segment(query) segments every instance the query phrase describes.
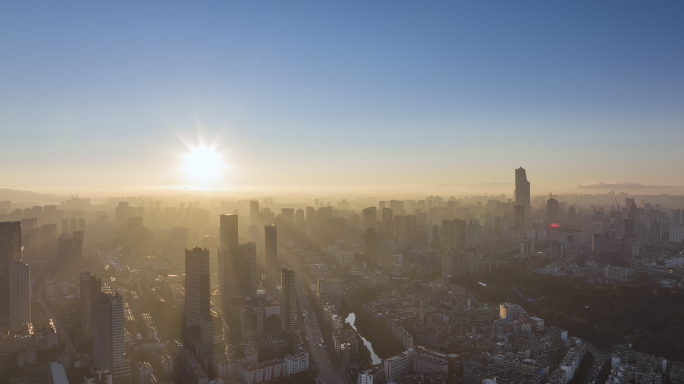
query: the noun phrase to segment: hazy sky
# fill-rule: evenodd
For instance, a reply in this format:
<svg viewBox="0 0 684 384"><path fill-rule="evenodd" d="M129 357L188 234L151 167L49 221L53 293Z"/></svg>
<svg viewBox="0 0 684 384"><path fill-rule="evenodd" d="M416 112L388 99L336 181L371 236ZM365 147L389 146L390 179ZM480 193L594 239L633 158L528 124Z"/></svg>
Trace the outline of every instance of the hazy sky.
<svg viewBox="0 0 684 384"><path fill-rule="evenodd" d="M604 1L377 1L78 2L0 2L0 184L33 188L122 185L143 186L185 185L194 182L180 169L187 149L179 136L196 145L199 129L205 143L214 143L230 165L215 186L237 188L282 188L421 186L448 183L512 182L514 168L524 166L533 185L551 186L617 180L636 183L682 185L684 139L684 1Z"/></svg>

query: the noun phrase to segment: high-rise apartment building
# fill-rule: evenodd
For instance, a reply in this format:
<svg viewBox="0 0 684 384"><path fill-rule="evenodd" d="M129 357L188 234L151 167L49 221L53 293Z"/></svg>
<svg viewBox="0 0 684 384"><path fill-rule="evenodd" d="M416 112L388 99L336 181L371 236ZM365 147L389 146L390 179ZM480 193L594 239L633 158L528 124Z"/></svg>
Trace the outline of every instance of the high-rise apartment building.
<svg viewBox="0 0 684 384"><path fill-rule="evenodd" d="M124 304L122 295L118 291L113 294L109 293L98 293L93 300L94 334L93 364L97 367L109 370L112 374L115 383L130 378L130 367L128 361L125 360L124 349Z"/></svg>
<svg viewBox="0 0 684 384"><path fill-rule="evenodd" d="M296 315L296 297L295 274L293 270L283 268L281 271L281 286L280 309L281 329L284 331L292 331L295 329Z"/></svg>
<svg viewBox="0 0 684 384"><path fill-rule="evenodd" d="M10 263L13 261L21 261L22 257L21 226L21 221L13 221L11 222L0 222L0 322L9 322L10 318Z"/></svg>
<svg viewBox="0 0 684 384"><path fill-rule="evenodd" d="M25 323L31 323L31 296L30 275L29 266L21 261L16 260L10 262L9 272L10 274L10 329L13 331L21 330Z"/></svg>
<svg viewBox="0 0 684 384"><path fill-rule="evenodd" d="M275 285L279 283L277 252L277 228L275 224L269 224L264 227L265 231L265 251L266 273L266 282L270 285Z"/></svg>
<svg viewBox="0 0 684 384"><path fill-rule="evenodd" d="M87 271L80 274L80 285L79 283L80 292L81 330L83 337L89 340L94 337L93 312L93 302L96 295L101 292L102 282L94 275Z"/></svg>
<svg viewBox="0 0 684 384"><path fill-rule="evenodd" d="M244 339L258 339L262 337L263 333L264 311L261 306L255 306L251 307L246 307L241 309L240 314L240 319L241 337Z"/></svg>
<svg viewBox="0 0 684 384"><path fill-rule="evenodd" d="M202 317L210 318L210 305L211 293L209 269L209 249L196 247L191 250L185 250L185 271L186 275L185 280L185 321L186 329L201 326Z"/></svg>
<svg viewBox="0 0 684 384"><path fill-rule="evenodd" d="M219 229L220 237L220 247L228 249L235 248L238 246L238 216L230 214L221 214L220 217L220 225Z"/></svg>
<svg viewBox="0 0 684 384"><path fill-rule="evenodd" d="M524 206L524 213L525 221L530 220L531 216L531 208L530 187L530 183L527 179L526 172L524 168L521 167L515 170L515 205L520 205Z"/></svg>

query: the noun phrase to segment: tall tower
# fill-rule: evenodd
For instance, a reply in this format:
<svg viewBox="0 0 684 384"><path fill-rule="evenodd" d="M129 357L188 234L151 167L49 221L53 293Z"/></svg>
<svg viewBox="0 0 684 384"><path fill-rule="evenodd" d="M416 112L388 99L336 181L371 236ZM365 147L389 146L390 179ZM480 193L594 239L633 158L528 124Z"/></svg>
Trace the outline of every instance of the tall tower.
<svg viewBox="0 0 684 384"><path fill-rule="evenodd" d="M0 222L0 322L9 322L10 318L10 265L11 261L21 261L22 252L21 233L21 221L14 221L12 222Z"/></svg>
<svg viewBox="0 0 684 384"><path fill-rule="evenodd" d="M124 303L121 295L118 291L113 294L109 293L98 293L95 297L93 303L94 327L94 339L93 364L98 367L110 370L115 382L122 379L126 379L130 377L130 367L125 359L124 350Z"/></svg>
<svg viewBox="0 0 684 384"><path fill-rule="evenodd" d="M80 274L80 298L81 320L81 329L83 336L87 339L91 339L94 337L93 324L93 300L96 295L101 292L102 283L100 279L96 278L96 276L87 271Z"/></svg>
<svg viewBox="0 0 684 384"><path fill-rule="evenodd" d="M250 216L251 224L254 225L258 225L259 219L259 201L257 200L251 200L250 203Z"/></svg>
<svg viewBox="0 0 684 384"><path fill-rule="evenodd" d="M559 205L558 200L553 197L555 196L551 194L549 199L547 201L547 220L551 223L559 223Z"/></svg>
<svg viewBox="0 0 684 384"><path fill-rule="evenodd" d="M281 288L280 307L281 329L284 331L291 331L295 329L296 315L296 298L295 275L295 271L283 268L281 271Z"/></svg>
<svg viewBox="0 0 684 384"><path fill-rule="evenodd" d="M525 212L525 219L526 221L531 219L531 210L530 187L530 183L527 179L526 172L524 168L521 167L515 170L515 205L523 205Z"/></svg>
<svg viewBox="0 0 684 384"><path fill-rule="evenodd" d="M364 229L373 228L374 228L376 220L377 211L376 207L369 207L362 210L362 220L364 228Z"/></svg>
<svg viewBox="0 0 684 384"><path fill-rule="evenodd" d="M10 328L14 331L21 330L24 324L31 322L31 298L30 273L28 264L16 260L10 262L9 272L10 274Z"/></svg>
<svg viewBox="0 0 684 384"><path fill-rule="evenodd" d="M253 243L247 243L231 249L222 248L218 253L218 275L219 293L224 304L232 297L241 297L253 295L256 291L256 245Z"/></svg>
<svg viewBox="0 0 684 384"><path fill-rule="evenodd" d="M185 269L186 273L185 284L186 291L185 310L185 321L186 329L189 328L201 326L202 318L210 318L210 300L209 249L196 247L195 249L185 251Z"/></svg>
<svg viewBox="0 0 684 384"><path fill-rule="evenodd" d="M266 280L268 285L275 285L279 282L278 279L277 245L277 228L275 224L265 225L265 251L266 273Z"/></svg>
<svg viewBox="0 0 684 384"><path fill-rule="evenodd" d="M219 230L220 234L220 247L228 249L234 248L238 246L238 216L230 214L221 214L220 217L220 226Z"/></svg>

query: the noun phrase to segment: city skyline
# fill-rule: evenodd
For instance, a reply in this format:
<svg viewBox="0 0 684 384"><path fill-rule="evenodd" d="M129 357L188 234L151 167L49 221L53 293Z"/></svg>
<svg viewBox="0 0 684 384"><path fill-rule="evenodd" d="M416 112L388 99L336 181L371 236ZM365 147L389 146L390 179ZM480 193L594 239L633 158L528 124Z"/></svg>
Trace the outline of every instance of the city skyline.
<svg viewBox="0 0 684 384"><path fill-rule="evenodd" d="M651 186L684 185L668 176L678 170L678 144L683 137L682 95L684 56L677 48L684 33L680 18L684 10L680 2L664 2L658 8L635 2L607 2L586 7L574 4L435 4L432 8L412 3L350 3L345 5L301 3L296 5L223 4L205 8L177 4L160 9L146 4L131 12L125 7L44 4L36 10L20 4L4 5L0 27L8 60L0 64L0 124L3 128L1 162L14 165L3 169L1 187L73 194L104 194L106 190L141 192L184 186L236 191L306 192L342 189L423 189L433 185L507 182L510 166L527 168L541 187L556 188L618 181ZM224 165L207 174L187 169L187 156L194 149L212 146ZM658 146L657 156L642 156L638 145L646 140ZM125 32L114 26L127 24Z"/></svg>

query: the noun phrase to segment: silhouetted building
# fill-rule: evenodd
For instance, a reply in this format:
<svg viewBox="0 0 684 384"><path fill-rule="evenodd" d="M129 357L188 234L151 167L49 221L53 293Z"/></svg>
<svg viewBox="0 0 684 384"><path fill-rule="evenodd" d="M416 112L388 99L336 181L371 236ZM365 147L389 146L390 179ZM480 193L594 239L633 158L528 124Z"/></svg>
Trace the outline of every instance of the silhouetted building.
<svg viewBox="0 0 684 384"><path fill-rule="evenodd" d="M259 223L259 204L258 200L251 200L250 203L250 216L251 224L254 225L258 225Z"/></svg>
<svg viewBox="0 0 684 384"><path fill-rule="evenodd" d="M296 317L296 297L295 274L293 270L283 268L281 271L281 284L280 311L281 329L284 331L292 331L295 329Z"/></svg>
<svg viewBox="0 0 684 384"><path fill-rule="evenodd" d="M527 179L526 172L524 168L521 167L515 170L515 205L520 205L524 207L524 215L525 221L531 219L531 208L530 187L530 183Z"/></svg>
<svg viewBox="0 0 684 384"><path fill-rule="evenodd" d="M29 266L21 261L16 260L10 262L10 329L13 331L21 330L25 324L31 322L31 297L30 274Z"/></svg>
<svg viewBox="0 0 684 384"><path fill-rule="evenodd" d="M228 249L234 248L238 246L238 216L229 214L221 214L220 217L220 226L219 230L220 234L220 247Z"/></svg>
<svg viewBox="0 0 684 384"><path fill-rule="evenodd" d="M547 200L547 219L549 223L559 223L559 205L558 200L553 197L553 194L550 199Z"/></svg>
<svg viewBox="0 0 684 384"><path fill-rule="evenodd" d="M227 249L223 248L217 252L218 260L218 271L219 293L221 297L221 302L226 303L231 297L244 297L256 294L256 246L252 243L247 243L231 249Z"/></svg>
<svg viewBox="0 0 684 384"><path fill-rule="evenodd" d="M96 295L93 303L94 327L94 335L93 364L97 367L107 369L111 372L115 383L130 378L130 367L129 362L125 360L124 339L124 305L123 298L118 291L113 294L107 293L100 293Z"/></svg>
<svg viewBox="0 0 684 384"><path fill-rule="evenodd" d="M185 289L185 324L187 329L200 326L203 318L210 318L210 305L211 293L209 267L209 249L197 247L191 250L185 250Z"/></svg>
<svg viewBox="0 0 684 384"><path fill-rule="evenodd" d="M81 330L83 337L89 340L94 337L93 312L93 302L96 295L101 292L102 282L94 275L87 271L86 271L80 275L80 282L79 286L80 290L80 302L81 324Z"/></svg>
<svg viewBox="0 0 684 384"><path fill-rule="evenodd" d="M279 283L278 278L278 271L277 248L278 241L277 237L277 228L275 224L269 224L264 227L265 231L265 250L266 272L266 282L270 285L275 285Z"/></svg>
<svg viewBox="0 0 684 384"><path fill-rule="evenodd" d="M0 222L0 322L9 322L10 318L10 263L13 261L21 261L22 257L21 226L21 221L14 221L12 222Z"/></svg>

